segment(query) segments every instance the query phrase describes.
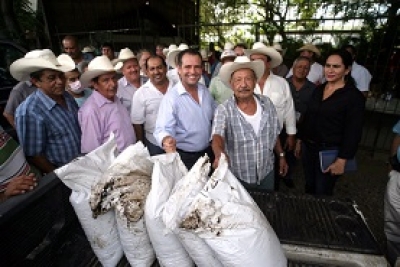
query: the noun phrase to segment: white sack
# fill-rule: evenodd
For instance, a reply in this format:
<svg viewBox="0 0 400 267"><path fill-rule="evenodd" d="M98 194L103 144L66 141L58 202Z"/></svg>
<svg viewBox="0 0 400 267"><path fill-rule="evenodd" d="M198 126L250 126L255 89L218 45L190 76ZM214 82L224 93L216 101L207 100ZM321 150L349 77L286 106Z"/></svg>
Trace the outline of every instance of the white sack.
<svg viewBox="0 0 400 267"><path fill-rule="evenodd" d="M188 216L190 207L193 200L202 189L208 180L208 175L210 168L210 164L207 156L202 156L191 169L181 180L177 182L170 197L164 206L163 219L166 228L177 234L182 244L193 260L198 267L221 267L223 266L216 258L213 251L210 248L204 241L195 234L185 229L180 228L182 220Z"/></svg>
<svg viewBox="0 0 400 267"><path fill-rule="evenodd" d="M178 266L183 267L190 267L195 266L193 262L176 235L172 231L167 231L162 220L162 215L164 210L164 206L170 195L177 181L183 178L182 177L188 173L187 169L181 160L178 153L168 153L161 155L152 157L154 164L152 176L152 185L151 190L146 201L145 210L145 220L149 236L159 262L162 267L174 267Z"/></svg>
<svg viewBox="0 0 400 267"><path fill-rule="evenodd" d="M183 225L194 230L210 247L224 266L237 267L249 266L256 267L282 267L287 265L287 261L279 241L274 231L263 214L247 191L228 169L228 163L223 155L219 161L219 166L214 173L202 191L197 196L190 208L191 214L184 220Z"/></svg>
<svg viewBox="0 0 400 267"><path fill-rule="evenodd" d="M65 165L54 171L64 184L73 190L70 197L70 201L75 211L85 233L87 238L90 243L95 254L103 266L108 267L112 267L116 266L122 257L123 253L118 234L114 212L108 212L101 217L96 219L92 218L92 212L89 205L89 200L91 188L99 180L101 176L111 164L114 159L117 152L116 144L113 135L109 140L101 146L84 156L77 159L66 165Z"/></svg>
<svg viewBox="0 0 400 267"><path fill-rule="evenodd" d="M116 158L97 184L93 187L90 202L94 215L99 215L111 209L115 209L118 230L120 239L124 253L131 266L140 267L150 266L155 260L155 255L148 236L143 217L145 202L151 186L151 177L153 165L148 151L141 142L139 142L128 147Z"/></svg>

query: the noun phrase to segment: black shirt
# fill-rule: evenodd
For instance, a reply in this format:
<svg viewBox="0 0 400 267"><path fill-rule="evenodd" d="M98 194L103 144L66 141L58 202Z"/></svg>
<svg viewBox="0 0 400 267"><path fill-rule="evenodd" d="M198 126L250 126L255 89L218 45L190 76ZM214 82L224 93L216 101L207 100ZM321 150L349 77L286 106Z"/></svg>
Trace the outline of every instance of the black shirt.
<svg viewBox="0 0 400 267"><path fill-rule="evenodd" d="M296 90L296 88L292 82L293 76L289 77L291 78L287 78L292 95L293 100L294 102L295 110L303 115L307 109L308 103L316 87L315 84L306 79L305 84L299 89L301 90Z"/></svg>
<svg viewBox="0 0 400 267"><path fill-rule="evenodd" d="M299 137L304 141L311 141L320 144L327 144L340 147L338 157L346 159L350 159L354 157L357 150L358 144L361 138L363 123L363 119L365 107L365 98L359 90L355 86L347 84L344 87L337 90L327 99L323 100L323 93L326 83L315 89L309 103L308 108L305 114L303 122L299 129Z"/></svg>

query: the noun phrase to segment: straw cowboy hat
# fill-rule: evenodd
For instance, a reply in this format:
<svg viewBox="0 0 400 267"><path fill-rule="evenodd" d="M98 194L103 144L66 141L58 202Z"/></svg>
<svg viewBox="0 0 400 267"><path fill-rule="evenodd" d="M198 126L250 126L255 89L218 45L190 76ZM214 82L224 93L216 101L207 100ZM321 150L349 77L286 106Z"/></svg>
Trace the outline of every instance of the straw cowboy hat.
<svg viewBox="0 0 400 267"><path fill-rule="evenodd" d="M34 50L27 53L24 57L13 62L10 66L10 73L16 80L21 81L26 81L30 79L30 75L31 73L45 69L49 69L58 71L63 72L67 72L72 70L76 68L75 63L69 55L63 54L56 58L55 54L51 50L47 49L41 50Z"/></svg>
<svg viewBox="0 0 400 267"><path fill-rule="evenodd" d="M93 79L99 76L110 72L114 72L118 70L117 66L114 67L112 63L107 56L103 55L102 56L98 56L96 57L89 63L87 71L83 73L80 79L81 82L83 87L88 87Z"/></svg>
<svg viewBox="0 0 400 267"><path fill-rule="evenodd" d="M95 52L95 47L91 46L85 46L81 52L84 53L91 53Z"/></svg>
<svg viewBox="0 0 400 267"><path fill-rule="evenodd" d="M236 71L240 69L252 69L255 73L257 81L261 78L264 73L264 71L265 67L263 62L259 61L250 61L250 59L246 56L239 56L235 58L234 62L229 62L221 66L221 68L219 74L221 80L226 83L229 84L232 74Z"/></svg>
<svg viewBox="0 0 400 267"><path fill-rule="evenodd" d="M282 56L284 56L286 52L286 49L283 49L281 45L279 43L275 43L272 47L280 53L281 53Z"/></svg>
<svg viewBox="0 0 400 267"><path fill-rule="evenodd" d="M305 44L305 45L298 49L296 50L299 51L303 51L305 50L313 52L317 57L320 57L321 56L321 52L320 51L315 45L311 44Z"/></svg>
<svg viewBox="0 0 400 267"><path fill-rule="evenodd" d="M281 64L283 60L281 54L276 50L273 47L267 46L261 42L257 42L253 44L253 48L251 49L245 49L244 51L245 55L249 57L253 54L262 54L267 56L271 58L270 62L271 68L275 68Z"/></svg>
<svg viewBox="0 0 400 267"><path fill-rule="evenodd" d="M228 42L224 44L224 50L233 50L234 46L232 43Z"/></svg>
<svg viewBox="0 0 400 267"><path fill-rule="evenodd" d="M131 59L135 59L137 58L133 52L128 48L123 48L125 49L121 49L119 53L118 58L117 58L111 61L115 65L120 62L124 63L126 61Z"/></svg>
<svg viewBox="0 0 400 267"><path fill-rule="evenodd" d="M225 50L222 52L220 58L222 62L225 58L236 58L237 55L236 54L233 50L229 49Z"/></svg>
<svg viewBox="0 0 400 267"><path fill-rule="evenodd" d="M164 48L163 51L164 56L167 56L168 52L174 50L178 48L176 44L170 44L168 48Z"/></svg>
<svg viewBox="0 0 400 267"><path fill-rule="evenodd" d="M176 68L176 58L179 53L180 52L184 50L189 49L189 46L187 44L183 43L178 46L177 49L170 50L167 55L166 62L168 65L174 68Z"/></svg>

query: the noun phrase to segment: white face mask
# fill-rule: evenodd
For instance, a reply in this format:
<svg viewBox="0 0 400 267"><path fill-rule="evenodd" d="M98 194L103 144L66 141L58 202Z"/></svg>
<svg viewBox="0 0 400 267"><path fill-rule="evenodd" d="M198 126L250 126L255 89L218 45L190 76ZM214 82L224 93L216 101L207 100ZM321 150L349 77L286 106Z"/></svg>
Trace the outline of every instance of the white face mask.
<svg viewBox="0 0 400 267"><path fill-rule="evenodd" d="M76 81L69 84L69 86L70 90L74 93L80 93L85 89L83 88L82 87L81 82L78 80L76 80Z"/></svg>

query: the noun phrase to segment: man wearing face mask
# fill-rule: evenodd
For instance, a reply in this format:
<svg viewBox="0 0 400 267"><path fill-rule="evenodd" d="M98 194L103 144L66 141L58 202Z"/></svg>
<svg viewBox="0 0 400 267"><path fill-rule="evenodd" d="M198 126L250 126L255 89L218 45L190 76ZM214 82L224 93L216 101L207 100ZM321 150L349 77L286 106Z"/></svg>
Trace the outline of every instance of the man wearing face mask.
<svg viewBox="0 0 400 267"><path fill-rule="evenodd" d="M84 88L81 83L79 79L80 77L80 73L78 69L77 68L73 70L65 73L66 81L66 90L69 94L73 96L79 108L80 107L81 107L86 100L91 94L92 90L88 88Z"/></svg>

